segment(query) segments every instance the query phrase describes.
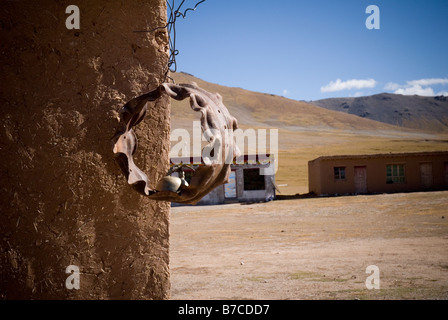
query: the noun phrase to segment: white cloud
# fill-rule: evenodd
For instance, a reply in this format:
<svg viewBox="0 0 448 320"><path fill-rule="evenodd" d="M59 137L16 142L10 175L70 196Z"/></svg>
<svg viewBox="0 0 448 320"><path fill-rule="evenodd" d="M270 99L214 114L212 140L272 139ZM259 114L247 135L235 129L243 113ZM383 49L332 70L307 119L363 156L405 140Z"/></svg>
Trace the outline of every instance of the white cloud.
<svg viewBox="0 0 448 320"><path fill-rule="evenodd" d="M424 79L408 81L407 83L412 86L415 85L425 86L438 85L444 85L448 84L448 79L446 78L432 78L428 79Z"/></svg>
<svg viewBox="0 0 448 320"><path fill-rule="evenodd" d="M436 94L438 96L444 96L448 97L448 91L442 91Z"/></svg>
<svg viewBox="0 0 448 320"><path fill-rule="evenodd" d="M289 93L290 92L286 89L285 88L282 92L283 96L287 96Z"/></svg>
<svg viewBox="0 0 448 320"><path fill-rule="evenodd" d="M387 83L384 87L384 90L396 90L403 86L401 85L396 83L391 82Z"/></svg>
<svg viewBox="0 0 448 320"><path fill-rule="evenodd" d="M364 92L359 91L355 92L352 96L351 94L351 97L361 97L365 94L362 93Z"/></svg>
<svg viewBox="0 0 448 320"><path fill-rule="evenodd" d="M395 94L409 95L432 96L441 95L445 95L448 91L442 91L436 94L432 86L439 86L448 85L448 78L426 78L428 79L423 79L407 81L405 85L401 85L396 83L390 82L385 85L384 89L394 91Z"/></svg>
<svg viewBox="0 0 448 320"><path fill-rule="evenodd" d="M434 91L432 88L428 87L424 88L420 85L413 85L404 88L400 88L398 89L394 92L395 94L410 95L429 96L435 96Z"/></svg>
<svg viewBox="0 0 448 320"><path fill-rule="evenodd" d="M325 86L321 87L321 92L331 92L347 90L356 89L368 88L372 88L376 86L376 81L373 79L353 79L345 81L340 80L342 79L337 79L336 81L332 81L328 84Z"/></svg>

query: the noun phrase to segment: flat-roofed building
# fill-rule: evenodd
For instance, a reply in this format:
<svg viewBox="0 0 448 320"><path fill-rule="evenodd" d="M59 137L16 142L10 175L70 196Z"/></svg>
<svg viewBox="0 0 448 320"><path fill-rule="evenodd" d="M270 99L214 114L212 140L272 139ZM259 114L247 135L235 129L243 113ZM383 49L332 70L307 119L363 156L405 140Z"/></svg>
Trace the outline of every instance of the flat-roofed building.
<svg viewBox="0 0 448 320"><path fill-rule="evenodd" d="M365 194L372 193L387 193L437 190L448 190L448 151L436 151L434 152L402 153L396 153L364 155L323 156L308 162L309 192L319 195Z"/></svg>
<svg viewBox="0 0 448 320"><path fill-rule="evenodd" d="M209 205L240 202L257 202L274 200L276 196L275 179L274 169L275 165L273 155L242 155L231 164L231 172L229 178L229 182L223 185L217 187L202 198L197 205ZM171 158L171 165L183 163L194 167L202 165L200 156L198 160L194 157L179 157L177 158ZM184 171L188 183L193 171L185 167Z"/></svg>

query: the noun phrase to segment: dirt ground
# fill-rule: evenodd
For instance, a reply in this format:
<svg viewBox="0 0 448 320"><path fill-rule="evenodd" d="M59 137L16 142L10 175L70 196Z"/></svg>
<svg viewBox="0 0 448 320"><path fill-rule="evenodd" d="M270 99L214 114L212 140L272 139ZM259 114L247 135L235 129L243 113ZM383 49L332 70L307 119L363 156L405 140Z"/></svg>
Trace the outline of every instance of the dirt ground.
<svg viewBox="0 0 448 320"><path fill-rule="evenodd" d="M170 258L171 280L171 299L386 299L448 299L448 191L440 192L410 193L284 200L251 204L231 204L215 206L175 207L171 208L171 247ZM372 265L378 266L380 289L367 289L366 282L371 273L366 273L366 268Z"/></svg>

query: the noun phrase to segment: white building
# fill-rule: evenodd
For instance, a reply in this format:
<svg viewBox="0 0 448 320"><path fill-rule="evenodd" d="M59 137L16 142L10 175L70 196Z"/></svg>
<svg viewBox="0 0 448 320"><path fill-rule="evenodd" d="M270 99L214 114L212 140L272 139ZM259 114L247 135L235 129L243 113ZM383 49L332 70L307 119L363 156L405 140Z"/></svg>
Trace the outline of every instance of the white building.
<svg viewBox="0 0 448 320"><path fill-rule="evenodd" d="M276 196L274 166L274 159L273 155L245 155L238 158L231 166L231 171L228 183L217 187L201 199L197 205L210 205L240 202L258 202L274 200ZM187 158L171 158L171 164L180 163L193 165L200 165L200 163L195 163L192 157ZM193 170L185 169L186 180L189 181L193 172Z"/></svg>

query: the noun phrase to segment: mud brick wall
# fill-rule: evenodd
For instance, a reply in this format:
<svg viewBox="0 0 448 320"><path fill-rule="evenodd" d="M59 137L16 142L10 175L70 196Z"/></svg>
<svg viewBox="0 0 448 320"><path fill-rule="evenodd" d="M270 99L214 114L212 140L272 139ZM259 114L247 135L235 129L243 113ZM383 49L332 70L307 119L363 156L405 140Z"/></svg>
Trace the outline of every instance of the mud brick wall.
<svg viewBox="0 0 448 320"><path fill-rule="evenodd" d="M169 297L169 203L151 201L136 193L127 183L114 159L111 140L118 124L118 111L124 103L137 95L151 90L162 82L168 61L169 46L166 29L141 33L132 31L151 29L166 25L166 5L164 0L131 1L3 1L0 7L0 109L0 299L164 299ZM139 150L136 161L153 182L169 168L169 99L163 98L149 107L145 121L138 126ZM80 29L68 29L66 7L74 3L80 10ZM79 289L67 287L66 268L71 265L79 267Z"/></svg>

